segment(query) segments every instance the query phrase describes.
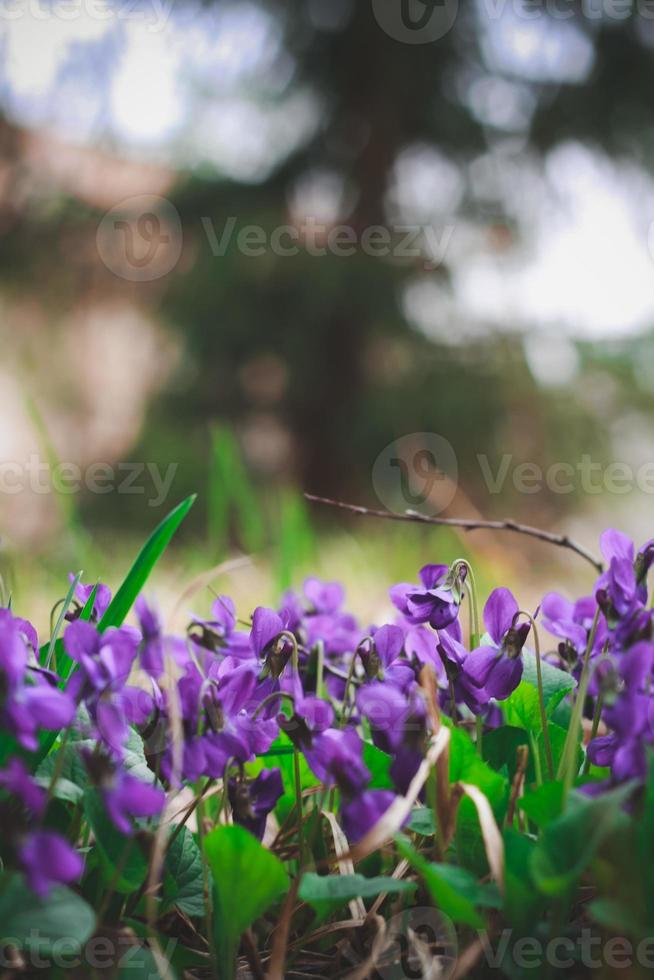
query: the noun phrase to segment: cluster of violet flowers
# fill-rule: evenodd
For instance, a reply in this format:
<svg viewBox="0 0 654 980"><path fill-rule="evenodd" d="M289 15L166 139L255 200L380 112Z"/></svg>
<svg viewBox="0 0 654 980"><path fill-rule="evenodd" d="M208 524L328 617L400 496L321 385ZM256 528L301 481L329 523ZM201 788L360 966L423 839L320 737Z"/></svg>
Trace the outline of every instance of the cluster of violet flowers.
<svg viewBox="0 0 654 980"><path fill-rule="evenodd" d="M53 787L32 771L42 732L56 732L68 751L77 751L116 829L129 835L142 819L160 816L168 792L222 780L233 819L262 839L268 816L284 791L281 770L271 767L250 778L245 765L269 750L284 732L326 790L337 789L342 829L353 844L371 828L399 794L404 794L424 757L432 733L420 672L427 666L433 673L440 710L455 723L477 722L479 732L502 723L501 703L519 686L523 672L523 652L535 620L523 614L509 589L494 589L483 608L483 635L477 622L474 580L468 562L459 560L450 565L424 566L415 582L391 587L392 622L364 628L344 608L344 587L309 577L301 593L287 592L278 609L257 607L249 621L240 621L230 597L216 597L209 618L193 617L185 636L166 635L158 612L141 595L134 606L138 625L98 630L97 625L112 598L107 586L96 587L91 621L83 621L79 614L94 590L79 583L63 637L63 648L76 667L66 681L40 663L38 636L30 623L0 608L1 738L12 744L0 771L0 812L4 828L3 858L21 869L35 894L45 896L54 884L78 881L84 866L74 844L46 826L45 817ZM638 551L627 537L611 529L601 536L606 567L591 595L572 603L553 592L544 597L538 617L559 644L547 658L579 680L587 673L587 715L595 720L587 759L610 770L610 778L593 789L646 775L646 746L654 743L652 724L653 611L647 607L646 575L654 557L654 541ZM373 788L363 754L366 738L389 755L393 790ZM144 782L125 766L128 739L134 728L141 735L152 780ZM460 610L466 597L471 606L470 643L465 644Z"/></svg>

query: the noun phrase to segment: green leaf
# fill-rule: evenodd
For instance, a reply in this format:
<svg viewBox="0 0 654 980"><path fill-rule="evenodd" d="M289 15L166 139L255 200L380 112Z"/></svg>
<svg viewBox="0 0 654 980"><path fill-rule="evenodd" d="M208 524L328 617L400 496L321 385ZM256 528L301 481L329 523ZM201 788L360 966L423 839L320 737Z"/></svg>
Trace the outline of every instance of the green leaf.
<svg viewBox="0 0 654 980"><path fill-rule="evenodd" d="M452 728L451 732L450 751L450 781L455 782L460 781L474 785L480 788L489 801L497 821L501 822L505 814L510 789L508 779L496 772L485 762L479 756L475 745L468 734L460 728ZM486 851L481 833L477 811L472 801L466 797L459 804L457 815L456 846L460 863L480 876L484 875L488 870Z"/></svg>
<svg viewBox="0 0 654 980"><path fill-rule="evenodd" d="M265 758L265 767L278 767L281 772L284 792L276 804L275 811L278 818L282 821L288 816L296 801L294 762L293 754L294 748L286 733L281 733L280 737L274 743L276 754L263 753L253 764L249 764L247 768L248 775L255 776L264 767L261 761ZM303 754L299 754L299 768L301 789L306 789L319 786L320 782L309 767Z"/></svg>
<svg viewBox="0 0 654 980"><path fill-rule="evenodd" d="M143 782L150 784L157 782L156 777L146 761L144 743L142 737L134 728L130 727L124 748L124 755L122 765L124 771Z"/></svg>
<svg viewBox="0 0 654 980"><path fill-rule="evenodd" d="M478 929L484 928L484 918L478 910L479 907L500 908L501 898L495 884L480 884L475 875L465 869L454 865L429 863L415 850L407 839L401 835L397 835L396 842L400 853L422 877L435 905L454 921Z"/></svg>
<svg viewBox="0 0 654 980"><path fill-rule="evenodd" d="M214 890L214 937L222 979L229 980L233 975L235 967L235 956L239 939L244 931L287 892L289 881L283 863L245 829L237 825L217 827L204 838L204 852L213 876Z"/></svg>
<svg viewBox="0 0 654 980"><path fill-rule="evenodd" d="M112 626L120 626L123 622L157 562L165 550L196 499L194 494L180 503L158 526L142 548L124 581L116 593L101 620L98 628L101 632Z"/></svg>
<svg viewBox="0 0 654 980"><path fill-rule="evenodd" d="M535 840L520 833L512 828L507 828L504 832L505 858L505 882L504 913L510 925L520 933L527 934L540 918L546 901L536 888L530 868L530 860L537 845Z"/></svg>
<svg viewBox="0 0 654 980"><path fill-rule="evenodd" d="M436 832L436 827L433 810L426 807L419 807L413 809L411 813L407 829L422 836L433 836Z"/></svg>
<svg viewBox="0 0 654 980"><path fill-rule="evenodd" d="M88 771L81 757L81 750L85 749L92 752L97 744L91 739L76 738L68 742L46 756L37 767L35 776L40 785L48 788L58 767L59 774L55 787L55 797L75 804L80 801L89 785ZM154 783L156 778L146 761L142 737L131 727L125 743L123 766L126 772L146 783Z"/></svg>
<svg viewBox="0 0 654 980"><path fill-rule="evenodd" d="M518 801L518 805L536 826L544 829L561 815L565 799L565 788L562 782L556 781L544 784L530 792L526 792L522 798Z"/></svg>
<svg viewBox="0 0 654 980"><path fill-rule="evenodd" d="M170 963L169 958L165 955L166 945L165 939L162 943L165 966L159 967L157 960L151 950L143 946L134 946L120 951L119 967L115 975L116 980L158 980L175 980L176 975Z"/></svg>
<svg viewBox="0 0 654 980"><path fill-rule="evenodd" d="M589 903L588 908L594 919L602 926L613 931L622 933L628 936L634 936L647 935L648 929L645 923L636 919L633 908L626 905L621 901L607 898L599 898Z"/></svg>
<svg viewBox="0 0 654 980"><path fill-rule="evenodd" d="M475 744L467 733L462 728L452 728L450 732L450 782L462 781L479 787L488 798L494 810L500 809L505 800L508 787L508 780L499 773L493 770L479 755Z"/></svg>
<svg viewBox="0 0 654 980"><path fill-rule="evenodd" d="M54 888L47 900L40 900L31 892L21 877L12 876L0 899L0 945L4 946L10 943L48 958L56 941L66 940L66 951L72 956L78 954L95 929L95 914L89 905L70 889L63 887Z"/></svg>
<svg viewBox="0 0 654 980"><path fill-rule="evenodd" d="M183 912L191 917L203 915L205 910L201 852L191 832L186 826L177 835L167 851L164 869L164 898L167 904L176 906Z"/></svg>
<svg viewBox="0 0 654 980"><path fill-rule="evenodd" d="M360 874L326 876L308 872L303 875L298 894L300 899L308 904L323 918L351 900L357 898L374 898L383 893L394 894L414 892L416 888L416 884L387 876L380 876L368 878Z"/></svg>
<svg viewBox="0 0 654 980"><path fill-rule="evenodd" d="M568 793L566 809L560 816L546 827L530 860L530 867L535 881L542 894L562 896L570 892L583 872L592 861L599 847L610 834L624 832L629 819L622 809L625 799L633 790L631 784L607 793L596 799L588 798L577 792Z"/></svg>
<svg viewBox="0 0 654 980"><path fill-rule="evenodd" d="M535 655L529 651L523 651L523 679L514 692L501 705L507 724L523 728L528 732L538 733L542 731L537 680ZM547 715L550 716L568 692L576 686L574 678L569 674L542 660L543 696Z"/></svg>
<svg viewBox="0 0 654 980"><path fill-rule="evenodd" d="M38 766L35 775L36 781L46 789L50 786L53 777L58 768L59 774L55 788L55 796L60 799L77 804L82 798L88 782L86 769L76 749L71 745L65 745L50 753Z"/></svg>
<svg viewBox="0 0 654 980"><path fill-rule="evenodd" d="M494 770L505 773L512 782L517 769L517 752L518 748L525 745L531 749L530 736L524 729L507 725L504 725L485 734L482 743L483 758ZM535 777L533 762L530 751L526 777L528 783L532 782Z"/></svg>
<svg viewBox="0 0 654 980"><path fill-rule="evenodd" d="M93 831L105 881L110 882L118 893L128 894L139 889L147 875L148 863L137 838L124 836L114 825L107 813L103 802L98 792L94 789L87 789L84 795L84 811Z"/></svg>
<svg viewBox="0 0 654 980"><path fill-rule="evenodd" d="M394 784L390 775L391 757L373 744L368 742L364 742L362 755L364 763L371 773L371 779L368 788L383 789L394 789Z"/></svg>

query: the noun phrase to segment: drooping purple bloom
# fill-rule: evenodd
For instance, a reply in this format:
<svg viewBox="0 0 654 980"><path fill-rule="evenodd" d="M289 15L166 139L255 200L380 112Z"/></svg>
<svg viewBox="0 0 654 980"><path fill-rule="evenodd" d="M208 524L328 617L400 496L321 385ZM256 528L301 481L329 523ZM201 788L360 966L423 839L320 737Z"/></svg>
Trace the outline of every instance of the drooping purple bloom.
<svg viewBox="0 0 654 980"><path fill-rule="evenodd" d="M334 720L334 710L328 701L312 696L296 699L293 712L290 718L280 713L277 718L278 725L288 736L295 745L303 751L311 748L314 736L330 728Z"/></svg>
<svg viewBox="0 0 654 980"><path fill-rule="evenodd" d="M7 762L4 769L0 771L0 785L5 791L21 801L22 803L33 816L38 817L42 816L46 803L46 792L30 775L23 761L13 756Z"/></svg>
<svg viewBox="0 0 654 980"><path fill-rule="evenodd" d="M571 602L558 593L550 592L543 599L540 607L544 626L553 635L562 640L561 657L568 663L571 659L565 648L573 652L575 658L582 657L586 649L590 632L597 609L597 604L594 598L590 596ZM601 642L596 640L595 645Z"/></svg>
<svg viewBox="0 0 654 980"><path fill-rule="evenodd" d="M69 724L75 713L75 706L71 698L51 683L52 676L48 672L29 668L30 652L26 638L30 631L26 629L24 620L16 619L8 609L0 609L0 678L4 700L2 718L5 725L14 735L21 745L32 752L37 746L37 733L39 729L56 730Z"/></svg>
<svg viewBox="0 0 654 980"><path fill-rule="evenodd" d="M523 671L521 653L530 628L528 624L514 625L519 609L518 604L511 592L505 588L498 588L491 593L484 609L484 621L490 642L472 651L464 660L462 670L467 682L474 687L485 692L487 697L500 701L505 700L520 683Z"/></svg>
<svg viewBox="0 0 654 980"><path fill-rule="evenodd" d="M67 627L63 638L64 646L69 656L78 663L80 669L73 677L73 690L77 693L84 688L89 692L101 693L108 688L120 688L126 683L137 655L138 633L128 627L117 628L111 627L102 634L91 624L77 619Z"/></svg>
<svg viewBox="0 0 654 980"><path fill-rule="evenodd" d="M165 802L165 793L156 786L145 783L140 780L121 770L117 770L113 779L101 787L101 791L108 815L118 830L125 834L130 834L133 824L133 818L154 816L162 812Z"/></svg>
<svg viewBox="0 0 654 980"><path fill-rule="evenodd" d="M595 592L598 601L613 626L615 621L631 613L637 608L644 605L647 600L647 574L654 560L654 541L649 541L637 553L633 541L626 535L614 529L606 529L601 536L600 541L602 553L608 565L607 571L602 574L596 583Z"/></svg>
<svg viewBox="0 0 654 980"><path fill-rule="evenodd" d="M127 682L137 655L139 632L129 627L111 628L100 634L92 624L77 619L68 626L63 639L65 648L70 657L79 664L79 669L72 675L66 690L75 699L84 701L97 728L98 735L117 756L121 755L123 746L128 734L128 723L138 717L138 710L147 699L147 708L151 710L151 698L144 690L128 688Z"/></svg>
<svg viewBox="0 0 654 980"><path fill-rule="evenodd" d="M424 756L427 737L427 714L425 701L419 688L414 682L412 689L405 693L386 683L374 682L361 688L357 696L357 706L362 716L368 720L374 745L394 757L389 771L396 789L402 793L406 791Z"/></svg>
<svg viewBox="0 0 654 980"><path fill-rule="evenodd" d="M448 630L439 632L439 653L442 657L447 678L447 685L441 686L440 699L440 704L448 713L453 714L455 705L465 704L473 714L480 715L489 703L489 696L484 688L479 688L463 670L463 665L470 654L460 641L453 636ZM451 702L454 695L454 706Z"/></svg>
<svg viewBox="0 0 654 980"><path fill-rule="evenodd" d="M391 588L390 593L391 600L409 622L414 624L429 623L434 629L444 629L457 618L462 598L466 567L462 565L455 569L450 570L447 565L424 565L419 574L421 585L402 583Z"/></svg>
<svg viewBox="0 0 654 980"><path fill-rule="evenodd" d="M253 655L250 637L247 632L236 629L237 619L235 604L229 596L219 594L212 604L210 618L205 620L194 616L192 626L193 630L191 635L193 642L215 654L243 659L250 659Z"/></svg>
<svg viewBox="0 0 654 980"><path fill-rule="evenodd" d="M9 693L13 692L23 680L27 671L28 659L28 651L20 621L13 616L10 610L2 608L0 612L0 671L4 678L4 686Z"/></svg>
<svg viewBox="0 0 654 980"><path fill-rule="evenodd" d="M357 694L357 706L360 712L370 723L374 743L385 752L392 754L399 745L403 737L404 725L409 713L409 702L401 691L392 684L375 681L362 687Z"/></svg>
<svg viewBox="0 0 654 980"><path fill-rule="evenodd" d="M17 852L29 885L33 892L40 898L46 898L54 885L61 884L68 884L78 879L83 871L83 862L80 856L65 839L55 832L47 830L37 830L30 833Z"/></svg>
<svg viewBox="0 0 654 980"><path fill-rule="evenodd" d="M588 747L588 755L593 764L611 767L613 781L618 783L630 779L644 779L647 772L647 750L654 742L654 704L651 693L651 687L654 676L654 645L649 642L640 642L621 655L617 668L623 683L616 700L605 709L603 716L612 733L594 739Z"/></svg>
<svg viewBox="0 0 654 980"><path fill-rule="evenodd" d="M311 577L304 582L304 594L316 613L331 614L338 612L345 601L345 590L339 582L324 582L317 578Z"/></svg>
<svg viewBox="0 0 654 980"><path fill-rule="evenodd" d="M235 822L243 826L261 840L263 838L268 815L274 808L278 800L283 794L283 784L280 770L276 768L269 770L265 769L252 781L232 778L228 782L228 795Z"/></svg>
<svg viewBox="0 0 654 980"><path fill-rule="evenodd" d="M446 682L445 672L441 657L438 652L438 635L423 625L412 625L399 617L398 626L404 631L404 650L409 661L415 664L420 668L426 665L431 666L435 673L439 686ZM451 630L453 626L458 626L458 619L446 629Z"/></svg>
<svg viewBox="0 0 654 980"><path fill-rule="evenodd" d="M367 637L359 644L357 651L368 679L380 678L402 689L406 688L415 678L414 671L407 662L400 662L400 658L404 648L404 633L400 627L392 625L386 625L376 629L371 630L371 635Z"/></svg>
<svg viewBox="0 0 654 980"><path fill-rule="evenodd" d="M96 623L101 619L109 606L112 598L111 590L104 583L90 584L85 585L79 582L74 593L74 598L77 603L77 608L67 613L65 618L70 622L78 618L89 600L95 588L96 591L91 614L91 622ZM69 580L72 584L75 578L73 574L69 572Z"/></svg>
<svg viewBox="0 0 654 980"><path fill-rule="evenodd" d="M135 602L135 611L138 618L142 636L142 641L139 649L140 665L145 672L155 679L159 678L164 672L164 656L162 628L161 618L157 610L147 602L143 596L139 595Z"/></svg>
<svg viewBox="0 0 654 980"><path fill-rule="evenodd" d="M349 727L345 729L329 729L316 735L312 740L311 748L305 749L305 756L309 766L317 777L326 785L337 785L341 792L349 796L355 795L365 788L370 780L370 774L362 759L362 742L355 729Z"/></svg>
<svg viewBox="0 0 654 980"><path fill-rule="evenodd" d="M356 843L372 828L388 809L396 798L392 790L372 789L363 792L353 797L341 806L340 814L342 827L347 839L352 843Z"/></svg>
<svg viewBox="0 0 654 980"><path fill-rule="evenodd" d="M38 745L37 733L39 729L55 731L68 726L72 722L75 715L75 704L68 694L53 687L44 679L32 685L27 684L16 690L5 703L4 712L4 720L21 745L31 751L35 751Z"/></svg>

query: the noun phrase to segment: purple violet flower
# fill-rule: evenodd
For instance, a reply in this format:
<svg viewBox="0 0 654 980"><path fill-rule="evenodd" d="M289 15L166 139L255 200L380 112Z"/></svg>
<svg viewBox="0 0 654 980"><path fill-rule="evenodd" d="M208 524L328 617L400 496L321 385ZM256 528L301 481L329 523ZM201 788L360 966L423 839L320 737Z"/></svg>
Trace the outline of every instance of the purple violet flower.
<svg viewBox="0 0 654 980"><path fill-rule="evenodd" d="M263 769L253 781L232 778L228 782L228 795L235 822L243 826L259 839L263 839L268 814L273 810L277 802L284 792L280 769Z"/></svg>
<svg viewBox="0 0 654 980"><path fill-rule="evenodd" d="M343 803L340 812L342 827L347 839L352 843L356 843L372 828L388 809L397 797L391 790L373 789L364 791Z"/></svg>
<svg viewBox="0 0 654 980"><path fill-rule="evenodd" d="M229 596L221 595L212 602L210 619L204 620L194 616L191 627L193 631L191 637L194 643L216 654L242 659L251 659L253 654L250 637L245 631L236 630L237 618L235 604Z"/></svg>
<svg viewBox="0 0 654 980"><path fill-rule="evenodd" d="M13 796L19 799L34 817L41 817L45 809L47 798L45 790L33 780L22 760L16 757L12 757L7 762L4 769L0 771L0 787Z"/></svg>
<svg viewBox="0 0 654 980"><path fill-rule="evenodd" d="M165 792L154 785L145 783L121 770L117 770L111 780L101 786L101 793L109 816L118 830L127 835L132 832L132 819L157 815L162 811L165 804Z"/></svg>
<svg viewBox="0 0 654 980"><path fill-rule="evenodd" d="M462 600L466 569L464 565L452 570L444 565L431 564L423 567L419 574L422 585L400 584L391 588L390 596L393 603L411 624L429 623L435 629L442 629L456 620Z"/></svg>
<svg viewBox="0 0 654 980"><path fill-rule="evenodd" d="M79 878L84 868L82 859L66 840L55 832L47 830L36 830L29 834L19 849L18 855L30 888L39 898L46 898L54 885L71 883Z"/></svg>
<svg viewBox="0 0 654 980"><path fill-rule="evenodd" d="M71 622L77 619L86 605L92 594L95 588L96 592L91 615L91 622L98 623L108 608L112 598L111 590L103 583L92 584L84 585L79 581L74 593L74 598L77 604L77 608L67 613L65 617L67 621ZM74 574L69 573L69 580L72 584L75 578Z"/></svg>
<svg viewBox="0 0 654 980"><path fill-rule="evenodd" d="M634 542L626 535L614 529L606 529L600 537L601 551L609 567L599 578L595 587L596 599L611 622L627 615L647 602L647 574L654 560L654 541L649 541L636 553Z"/></svg>
<svg viewBox="0 0 654 980"><path fill-rule="evenodd" d="M497 588L490 594L485 606L483 616L490 642L470 652L461 666L466 682L481 691L489 698L499 701L506 700L520 682L523 671L521 653L530 628L529 624L514 625L519 609L518 604L511 592L505 588Z"/></svg>

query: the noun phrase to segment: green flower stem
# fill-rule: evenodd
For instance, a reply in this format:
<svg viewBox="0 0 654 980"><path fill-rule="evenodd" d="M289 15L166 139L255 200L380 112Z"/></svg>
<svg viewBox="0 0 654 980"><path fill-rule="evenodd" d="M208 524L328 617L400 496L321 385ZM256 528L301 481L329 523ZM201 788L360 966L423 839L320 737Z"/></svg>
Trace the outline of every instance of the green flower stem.
<svg viewBox="0 0 654 980"><path fill-rule="evenodd" d="M62 773L65 760L65 751L70 738L71 728L66 728L57 751L55 766L50 783L47 790L47 805L54 797L54 792L58 781Z"/></svg>
<svg viewBox="0 0 654 980"><path fill-rule="evenodd" d="M478 645L481 638L477 587L472 565L465 559L459 558L450 567L464 566L467 571L465 585L469 595L470 603L470 634L469 641L470 651L474 650ZM476 736L476 745L478 754L481 758L482 752L483 728L483 719L478 714L475 718ZM455 712L453 683L451 689L452 705Z"/></svg>
<svg viewBox="0 0 654 980"><path fill-rule="evenodd" d="M581 727L583 707L587 692L590 676L590 658L598 624L600 611L598 607L595 613L586 649L572 714L565 741L557 778L564 780L566 791L570 789L574 780L574 762L577 737Z"/></svg>
<svg viewBox="0 0 654 980"><path fill-rule="evenodd" d="M294 746L293 756L296 803L298 815L298 832L299 866L301 871L304 864L304 843L303 820L302 797L301 777L300 766L300 758L298 748ZM289 631L284 631L281 635L288 639L292 643L291 662L292 670L295 675L299 677L299 655L296 637Z"/></svg>
<svg viewBox="0 0 654 980"><path fill-rule="evenodd" d="M281 700L285 699L291 702L294 707L295 705L295 699L293 695L288 692L280 691L274 691L263 699L257 706L252 717L253 722L257 719L267 705L271 703L275 700Z"/></svg>
<svg viewBox="0 0 654 980"><path fill-rule="evenodd" d="M519 614L528 619L531 625L534 639L534 647L535 651L539 707L547 767L550 780L554 780L555 776L553 758L544 694L542 674L542 666L540 644L536 623L532 615L525 611L521 610Z"/></svg>
<svg viewBox="0 0 654 980"><path fill-rule="evenodd" d="M317 645L317 662L316 685L316 695L319 699L323 697L324 660L324 643L320 640Z"/></svg>
<svg viewBox="0 0 654 980"><path fill-rule="evenodd" d="M534 760L534 765L537 787L541 786L543 782L541 760L536 738L532 731L529 734L532 756Z"/></svg>
<svg viewBox="0 0 654 980"><path fill-rule="evenodd" d="M204 798L202 789L198 784L196 788L197 806L197 826L199 850L202 856L203 880L203 889L205 904L205 920L206 936L209 946L210 958L213 970L215 973L217 961L214 934L212 928L212 905L208 863L205 857L204 842Z"/></svg>
<svg viewBox="0 0 654 980"><path fill-rule="evenodd" d="M603 708L604 698L601 692L596 699L589 741L591 743L596 736L601 718L601 713ZM591 761L587 751L582 772L583 775L587 775L590 771Z"/></svg>
<svg viewBox="0 0 654 980"><path fill-rule="evenodd" d="M465 585L470 597L470 650L474 649L478 645L480 638L480 625L478 601L478 596L475 577L471 564L465 559L459 558L452 563L451 568L455 569L461 566L465 566L467 573L465 581Z"/></svg>
<svg viewBox="0 0 654 980"><path fill-rule="evenodd" d="M344 690L343 697L343 712L341 722L341 727L345 724L354 707L354 700L352 703L352 707L348 713L348 707L347 700L350 686L353 680L356 656L356 654L353 654L351 659Z"/></svg>

